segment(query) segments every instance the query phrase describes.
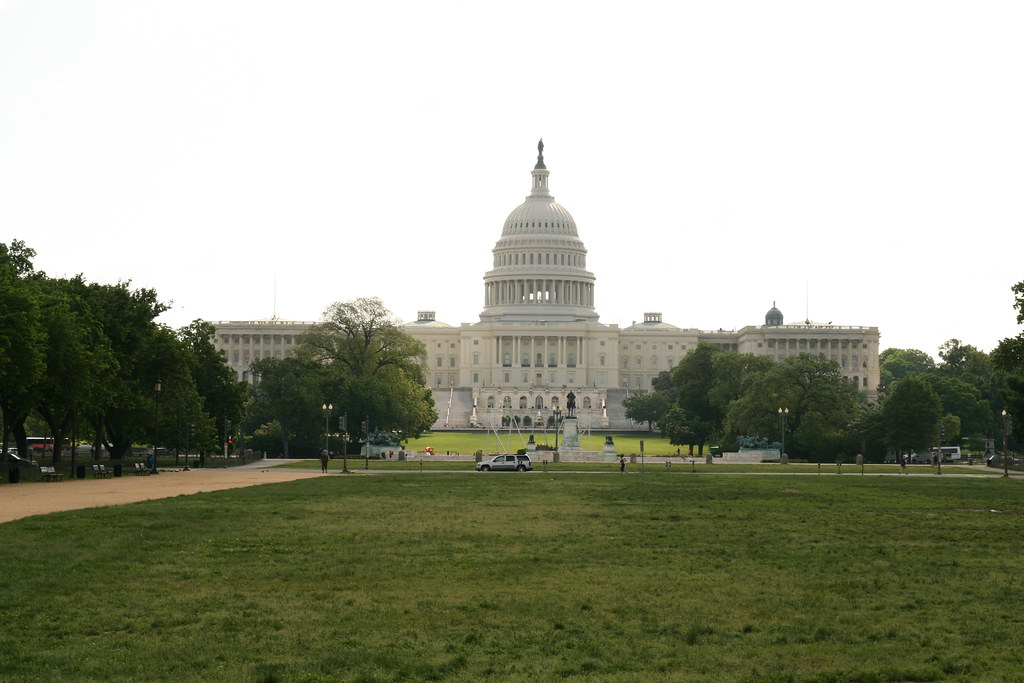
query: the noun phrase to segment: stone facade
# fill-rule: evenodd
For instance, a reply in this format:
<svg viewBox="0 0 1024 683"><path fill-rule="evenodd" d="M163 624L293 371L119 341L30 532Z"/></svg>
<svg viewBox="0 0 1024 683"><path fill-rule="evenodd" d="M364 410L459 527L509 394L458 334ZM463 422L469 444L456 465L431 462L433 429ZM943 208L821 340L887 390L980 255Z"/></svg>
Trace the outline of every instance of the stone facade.
<svg viewBox="0 0 1024 683"><path fill-rule="evenodd" d="M645 312L643 321L624 328L600 323L595 308L595 276L586 269L586 251L571 214L551 197L541 144L527 200L510 213L492 253L492 269L484 274L484 306L479 322L453 326L437 321L434 311L423 311L404 328L426 346L423 368L440 416L436 427L497 426L512 416L523 422L547 421L571 389L577 396L579 428L631 428L620 402L632 392L647 391L658 374L674 367L701 342L713 343L727 351L767 356L777 361L803 352L823 354L833 359L870 399L874 397L879 383L879 335L877 327L842 326L807 322L785 325L782 313L773 306L766 315L764 324L731 331L710 332L677 327L663 321L660 312Z"/></svg>
<svg viewBox="0 0 1024 683"><path fill-rule="evenodd" d="M673 368L702 341L714 344L727 351L765 356L777 361L802 353L822 354L834 360L868 398L875 398L879 380L879 328L812 323L785 324L782 313L772 305L763 324L730 331L702 331L664 323L661 313L645 312L642 321L623 328L600 323L595 307L595 275L586 270L587 253L571 214L550 195L541 143L527 200L510 213L492 252L491 269L484 274L484 306L478 322L454 326L438 321L434 311L423 311L403 329L424 344L423 369L440 415L435 428L499 427L504 419L516 418L522 424L546 423L556 409L563 409L566 393L575 392L579 430L634 427L625 417L621 403L629 393L648 390L659 373ZM244 379L249 379L247 364L257 357L288 355L294 347L294 338L312 323L259 321L217 323L217 347L228 353L228 363Z"/></svg>
<svg viewBox="0 0 1024 683"><path fill-rule="evenodd" d="M250 363L260 358L274 357L279 359L292 355L296 346L296 338L314 323L307 322L272 320L250 321L223 321L211 323L216 330L213 342L216 349L224 352L228 366L234 371L240 380L251 382Z"/></svg>

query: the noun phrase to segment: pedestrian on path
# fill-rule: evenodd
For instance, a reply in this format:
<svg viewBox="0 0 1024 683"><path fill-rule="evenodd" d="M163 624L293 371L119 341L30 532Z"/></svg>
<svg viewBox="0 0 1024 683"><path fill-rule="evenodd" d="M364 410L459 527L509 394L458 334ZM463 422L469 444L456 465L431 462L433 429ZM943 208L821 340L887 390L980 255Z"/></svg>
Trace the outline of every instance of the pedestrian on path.
<svg viewBox="0 0 1024 683"><path fill-rule="evenodd" d="M322 449L320 455L320 460L323 473L327 473L328 469L328 465L330 458L328 450Z"/></svg>
<svg viewBox="0 0 1024 683"><path fill-rule="evenodd" d="M626 470L626 458L624 454L620 456L619 460L620 468L620 473L624 473Z"/></svg>

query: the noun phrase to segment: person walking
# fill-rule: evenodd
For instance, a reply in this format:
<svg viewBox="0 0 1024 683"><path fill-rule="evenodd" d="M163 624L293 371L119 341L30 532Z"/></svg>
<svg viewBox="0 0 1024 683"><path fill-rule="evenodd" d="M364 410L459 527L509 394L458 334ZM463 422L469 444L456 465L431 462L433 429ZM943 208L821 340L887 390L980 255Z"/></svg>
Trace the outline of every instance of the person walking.
<svg viewBox="0 0 1024 683"><path fill-rule="evenodd" d="M328 465L330 458L328 450L324 449L320 451L320 460L323 474L328 472Z"/></svg>
<svg viewBox="0 0 1024 683"><path fill-rule="evenodd" d="M620 456L619 460L620 468L620 473L624 473L626 470L626 458L624 454Z"/></svg>

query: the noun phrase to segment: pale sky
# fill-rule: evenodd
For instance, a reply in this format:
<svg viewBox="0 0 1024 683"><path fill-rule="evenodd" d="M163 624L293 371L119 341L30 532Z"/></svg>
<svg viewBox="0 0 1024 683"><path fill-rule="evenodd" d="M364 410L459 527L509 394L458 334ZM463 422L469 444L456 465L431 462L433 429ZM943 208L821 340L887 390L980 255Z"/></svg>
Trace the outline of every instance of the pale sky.
<svg viewBox="0 0 1024 683"><path fill-rule="evenodd" d="M483 278L506 217L528 194L538 138L543 137L552 194L574 217L596 281L596 307L602 322L627 326L650 310L681 327L728 330L761 323L774 301L787 319L880 327L882 346L935 351L952 337L989 352L1002 338L1019 334L1010 286L1022 280L1024 156L1024 2L702 2L256 1L0 0L0 242L22 239L38 252L35 265L55 277L82 273L89 281L154 288L173 308L160 320L177 328L194 320L316 319L331 302L376 295L405 322L427 309L449 324L478 321L483 302Z"/></svg>

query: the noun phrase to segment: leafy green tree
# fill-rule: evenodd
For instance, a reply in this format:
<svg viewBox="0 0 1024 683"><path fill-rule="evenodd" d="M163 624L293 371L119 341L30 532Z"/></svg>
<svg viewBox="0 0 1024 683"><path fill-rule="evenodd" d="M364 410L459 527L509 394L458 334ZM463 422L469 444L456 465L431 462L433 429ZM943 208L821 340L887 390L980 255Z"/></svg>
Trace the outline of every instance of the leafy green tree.
<svg viewBox="0 0 1024 683"><path fill-rule="evenodd" d="M423 344L404 332L399 323L378 298L363 298L352 301L333 303L325 313L323 322L310 328L299 340L298 356L322 365L325 371L324 397L337 397L334 406L357 418L352 424L360 424L368 415L371 428L381 431L399 431L404 438L417 437L431 426L437 417L431 392L425 385L423 374L417 359L426 353Z"/></svg>
<svg viewBox="0 0 1024 683"><path fill-rule="evenodd" d="M925 379L915 376L907 376L896 383L882 405L882 417L888 446L895 449L900 453L926 450L936 438L938 424L942 414L942 401Z"/></svg>
<svg viewBox="0 0 1024 683"><path fill-rule="evenodd" d="M636 393L622 400L622 404L625 410L625 416L635 422L647 423L649 431L653 431L655 423L660 423L670 407L668 395L658 392L650 393Z"/></svg>
<svg viewBox="0 0 1024 683"><path fill-rule="evenodd" d="M671 374L678 391L677 410L669 411L662 426L663 433L669 435L671 443L678 445L692 444L698 446L698 453L702 455L704 445L723 434L725 422L730 406L743 392L748 382L775 365L770 359L746 354L729 353L712 344L701 343L678 364Z"/></svg>
<svg viewBox="0 0 1024 683"><path fill-rule="evenodd" d="M82 288L81 295L94 315L109 343L116 365L107 381L108 399L105 405L99 407L94 424L97 440L103 443L112 458L119 459L130 454L132 445L149 443L158 431L167 434L170 428L159 429L155 422L159 402L161 422L170 422L167 416L189 403L198 400L190 374L187 352L171 330L156 323L156 318L168 308L158 300L156 292L150 289L131 290L128 281L114 285L90 283ZM161 384L159 395L155 389L158 380Z"/></svg>
<svg viewBox="0 0 1024 683"><path fill-rule="evenodd" d="M22 242L14 240L10 246L0 243L0 407L3 417L2 447L5 451L12 433L20 452L25 453L27 448L24 424L32 408L37 384L45 373L46 353L46 335L42 325L39 291L33 280L34 272L31 260L36 254Z"/></svg>
<svg viewBox="0 0 1024 683"><path fill-rule="evenodd" d="M318 451L319 438L323 427L321 409L323 398L321 387L323 366L313 361L292 357L281 358L259 358L249 366L258 379L255 390L257 399L255 407L267 430L277 433L280 438L280 452L285 459L296 456L313 457ZM267 447L262 449L275 453L275 448Z"/></svg>
<svg viewBox="0 0 1024 683"><path fill-rule="evenodd" d="M78 416L84 417L83 424L96 416L95 408L106 403L110 389L105 379L115 370L116 363L107 340L92 311L79 294L84 285L80 277L69 280L48 280L38 283L42 291L40 298L42 325L46 335L46 369L36 389L36 408L48 426L55 443L63 444ZM55 448L52 455L54 463L61 459L61 449Z"/></svg>
<svg viewBox="0 0 1024 683"><path fill-rule="evenodd" d="M1002 430L1004 422L1001 418L1001 413L1004 409L1012 419L1013 436L1017 438L1024 433L1024 331L1014 337L1003 339L992 354L994 365L1007 374L1004 392L1004 408L999 407L998 403L994 406L1000 415L1000 419L994 420L998 430ZM1011 287L1015 297L1014 307L1017 311L1016 322L1024 325L1024 280Z"/></svg>
<svg viewBox="0 0 1024 683"><path fill-rule="evenodd" d="M224 352L217 350L213 343L216 328L211 324L202 320L195 320L189 325L178 330L177 335L189 352L189 370L198 395L202 401L196 404L184 406L181 414L176 416L178 423L175 431L179 439L188 429L188 424L195 424L195 437L190 445L207 448L215 447L222 437L221 428L226 418L234 424L241 424L243 409L249 399L249 393L246 383L238 381L234 371L227 366Z"/></svg>
<svg viewBox="0 0 1024 683"><path fill-rule="evenodd" d="M801 354L777 363L747 383L743 395L730 405L726 426L729 434L772 435L785 428L787 451L799 457L825 458L841 454L849 440L849 427L864 400L854 382L843 375L837 362L818 355ZM780 426L779 408L790 410L787 417Z"/></svg>
<svg viewBox="0 0 1024 683"><path fill-rule="evenodd" d="M849 426L849 440L847 451L862 453L868 461L877 462L884 460L886 449L884 423L883 424L881 405L874 403L862 402L858 408Z"/></svg>
<svg viewBox="0 0 1024 683"><path fill-rule="evenodd" d="M665 396L669 405L673 405L677 403L679 395L679 391L673 380L673 375L671 370L659 372L652 382L652 390Z"/></svg>
<svg viewBox="0 0 1024 683"><path fill-rule="evenodd" d="M699 453L703 453L704 444L721 432L726 407L711 398L712 392L716 385L715 359L724 352L713 344L701 343L691 352L685 356L672 372L673 380L678 390L677 410L672 410L667 414L663 431L668 434L673 445L697 445Z"/></svg>
<svg viewBox="0 0 1024 683"><path fill-rule="evenodd" d="M948 429L946 438L951 441L962 433L981 437L990 424L992 412L989 403L982 398L982 394L976 385L963 378L937 372L920 376L939 397L942 403L943 414L956 417L957 427L955 437Z"/></svg>
<svg viewBox="0 0 1024 683"><path fill-rule="evenodd" d="M879 355L880 375L882 387L889 388L897 381L907 376L918 375L933 371L935 367L934 359L925 352L915 349L904 349L891 348L883 350Z"/></svg>
<svg viewBox="0 0 1024 683"><path fill-rule="evenodd" d="M683 408L677 404L670 407L660 422L659 427L662 434L668 437L671 444L679 446L688 446L708 441L709 436L706 431L706 425L693 421ZM702 455L702 446L700 451Z"/></svg>

